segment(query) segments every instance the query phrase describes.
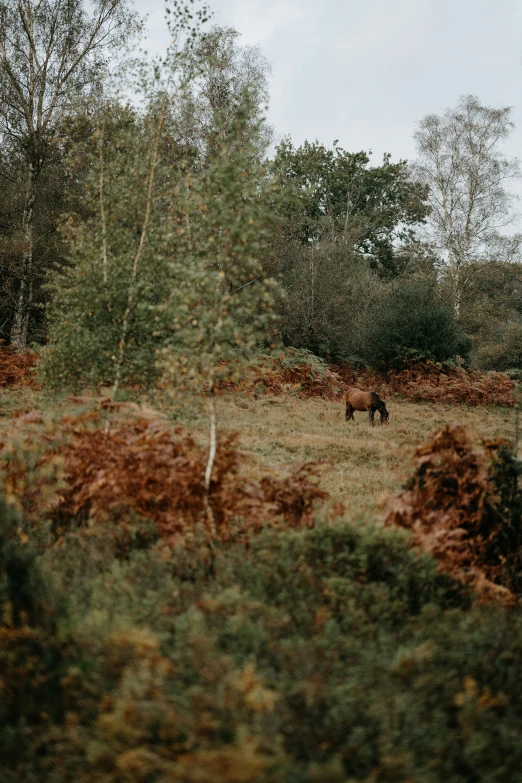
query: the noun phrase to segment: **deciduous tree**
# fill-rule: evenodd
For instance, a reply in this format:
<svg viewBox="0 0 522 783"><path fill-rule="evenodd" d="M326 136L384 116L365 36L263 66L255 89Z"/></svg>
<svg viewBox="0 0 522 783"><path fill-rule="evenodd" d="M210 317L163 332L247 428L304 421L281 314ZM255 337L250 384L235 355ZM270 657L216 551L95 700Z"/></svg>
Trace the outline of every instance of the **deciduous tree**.
<svg viewBox="0 0 522 783"><path fill-rule="evenodd" d="M364 150L351 155L335 142L332 150L317 142L306 142L296 149L287 138L279 145L275 159L275 168L288 195L282 214L284 222L282 228L286 236L295 238L306 245L321 239L339 242L365 255L376 270L386 275L394 273L394 253L396 243L413 240L413 229L425 220L428 211L425 186L411 180L406 161L392 162L390 154L385 155L381 166L369 166L370 158Z"/></svg>
<svg viewBox="0 0 522 783"><path fill-rule="evenodd" d="M79 98L89 99L99 90L109 61L125 43L135 24L135 17L130 11L126 0L96 0L88 7L80 0L0 0L0 129L2 149L17 157L22 169L19 185L22 196L20 231L23 247L20 259L17 290L11 329L11 343L16 350L25 349L35 283L34 247L35 241L34 220L38 181L46 170L60 159L61 151L59 130L64 115L77 106Z"/></svg>
<svg viewBox="0 0 522 783"><path fill-rule="evenodd" d="M460 315L463 298L479 265L483 262L506 262L520 259L522 235L509 235L504 232L513 222L514 214L512 209L513 195L508 189L509 182L519 175L518 163L502 153L501 144L512 131L511 109L507 107L494 108L482 105L476 97L469 95L461 98L454 109L449 109L442 115L429 115L421 120L415 135L419 156L414 170L417 177L429 187L430 225L433 238L446 263L447 275L450 283L452 303L456 316Z"/></svg>

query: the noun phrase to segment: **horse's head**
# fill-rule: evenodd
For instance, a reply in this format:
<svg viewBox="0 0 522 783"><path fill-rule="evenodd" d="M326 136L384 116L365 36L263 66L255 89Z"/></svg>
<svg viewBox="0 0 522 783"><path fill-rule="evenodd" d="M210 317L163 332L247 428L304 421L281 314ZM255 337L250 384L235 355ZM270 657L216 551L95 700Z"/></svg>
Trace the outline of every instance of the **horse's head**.
<svg viewBox="0 0 522 783"><path fill-rule="evenodd" d="M385 405L383 405L379 412L380 412L380 424L383 425L387 425L389 420L389 413L387 410Z"/></svg>

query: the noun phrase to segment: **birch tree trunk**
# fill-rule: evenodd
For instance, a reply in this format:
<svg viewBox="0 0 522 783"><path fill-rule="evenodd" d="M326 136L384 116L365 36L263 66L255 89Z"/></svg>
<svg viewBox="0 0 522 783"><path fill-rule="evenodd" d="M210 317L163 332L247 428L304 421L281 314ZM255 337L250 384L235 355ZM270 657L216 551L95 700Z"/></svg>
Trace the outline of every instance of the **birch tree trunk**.
<svg viewBox="0 0 522 783"><path fill-rule="evenodd" d="M36 194L36 187L34 167L30 164L26 199L22 219L22 229L24 240L24 248L21 273L20 284L10 337L10 344L15 351L24 352L27 346L28 327L33 294L34 260L34 209Z"/></svg>
<svg viewBox="0 0 522 783"><path fill-rule="evenodd" d="M7 149L14 153L14 160L29 159L27 193L19 225L23 236L24 246L10 338L14 349L21 352L26 348L31 307L37 283L34 265L34 217L37 179L43 170L53 166L59 159L60 119L75 112L79 95L89 99L93 87L101 88L108 69L108 64L116 52L127 47L129 34L136 30L136 18L129 8L127 0L93 0L88 4L77 0L0 0L0 139L8 141Z"/></svg>

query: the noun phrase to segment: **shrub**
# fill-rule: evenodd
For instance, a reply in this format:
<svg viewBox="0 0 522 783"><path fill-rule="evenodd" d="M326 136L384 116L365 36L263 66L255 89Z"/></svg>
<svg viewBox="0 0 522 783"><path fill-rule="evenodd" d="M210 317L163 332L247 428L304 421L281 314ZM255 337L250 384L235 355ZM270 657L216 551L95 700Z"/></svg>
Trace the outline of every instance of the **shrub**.
<svg viewBox="0 0 522 783"><path fill-rule="evenodd" d="M341 379L322 359L306 349L286 348L260 357L245 371L241 380L235 382L228 380L218 382L217 387L218 392L242 391L248 394L264 391L276 395L289 391L301 397L321 397L325 399L334 399L340 395L343 387Z"/></svg>
<svg viewBox="0 0 522 783"><path fill-rule="evenodd" d="M441 569L474 588L483 598L494 597L511 604L522 589L522 493L517 484L522 468L505 443L498 442L486 443L484 450L473 449L462 427L446 427L434 433L430 442L415 450L416 470L406 489L392 500L385 523L412 530L415 544L435 556Z"/></svg>
<svg viewBox="0 0 522 783"><path fill-rule="evenodd" d="M49 721L60 721L63 716L59 679L63 669L64 641L57 638L57 619L63 611L37 564L36 553L23 529L23 520L0 496L0 764L18 758L31 740L30 724L42 725Z"/></svg>
<svg viewBox="0 0 522 783"><path fill-rule="evenodd" d="M105 399L97 405L53 420L36 410L13 421L0 440L0 452L5 462L0 477L4 487L39 529L42 516L51 522L55 539L72 529L83 527L91 532L105 528L114 532L114 545L125 550L137 539L144 545L158 537L170 544L192 537L197 526L205 523L206 495L204 480L207 452L180 428L174 429L153 411L141 409L133 404L115 404ZM230 434L220 439L211 478L209 499L219 538L242 537L249 530L257 530L272 519L283 516L288 526L313 525L316 506L329 496L319 487L319 466L315 463L295 464L278 476L266 475L256 481L240 472L246 458L239 452L236 435ZM134 524L140 519L154 521L157 535L151 535L150 528ZM108 524L116 519L116 527Z"/></svg>
<svg viewBox="0 0 522 783"><path fill-rule="evenodd" d="M102 779L128 783L153 779L161 782L276 783L419 781L423 782L493 779L501 783L519 782L522 756L519 738L522 698L519 673L522 660L522 619L519 611L469 605L467 591L437 569L433 559L410 548L404 534L365 527L338 525L276 535L266 530L246 548L233 543L217 546L214 577L187 573L183 549L165 560L149 552L135 553L128 561L101 570L80 588L85 619L76 632L83 664L81 675L76 666L63 680L64 697L71 706L71 716L40 735L39 751L19 759L18 779L90 783ZM55 571L62 574L71 554L65 545L46 554ZM73 600L77 585L68 586Z"/></svg>
<svg viewBox="0 0 522 783"><path fill-rule="evenodd" d="M515 386L513 382L507 375L499 373L486 373L463 367L428 363L405 368L400 371L392 371L386 375L387 385L390 393L398 393L406 399L417 402L465 403L469 405L495 405L511 407L515 404L513 393Z"/></svg>
<svg viewBox="0 0 522 783"><path fill-rule="evenodd" d="M2 341L0 341L0 388L5 387L36 386L36 382L33 376L34 369L37 361L37 355L31 352L27 352L22 354L15 352L2 346Z"/></svg>
<svg viewBox="0 0 522 783"><path fill-rule="evenodd" d="M352 251L345 242L330 242L323 240L310 248L290 243L285 246L280 263L285 294L278 305L281 315L281 334L286 345L310 350L331 360L340 361L361 351L368 318L378 301L382 286L378 276L371 268L365 257Z"/></svg>
<svg viewBox="0 0 522 783"><path fill-rule="evenodd" d="M431 281L401 280L390 286L371 315L364 349L363 358L372 366L383 369L399 369L408 363L431 361L441 362L453 358L458 354L465 356L469 351L471 346L469 340L461 333L450 309L437 295L435 284Z"/></svg>
<svg viewBox="0 0 522 783"><path fill-rule="evenodd" d="M324 399L338 399L349 387L364 386L374 389L385 397L395 394L413 402L439 402L448 404L463 403L470 405L494 405L512 407L515 403L513 378L518 378L518 371L504 373L479 371L453 363L437 363L429 361L411 364L399 370L374 371L362 363L344 363L340 365L329 365L305 349L288 349L262 357L246 371L240 382L220 381L216 386L220 393L241 391L250 394L266 391L275 395L290 391L300 397L320 397Z"/></svg>
<svg viewBox="0 0 522 783"><path fill-rule="evenodd" d="M519 321L511 321L502 324L497 331L497 340L484 344L476 353L475 360L480 368L487 370L505 371L514 368L522 368L522 323Z"/></svg>
<svg viewBox="0 0 522 783"><path fill-rule="evenodd" d="M449 404L462 403L470 405L495 405L511 407L516 403L513 394L515 384L508 374L483 372L446 363L425 362L420 364L413 364L400 370L391 370L385 373L380 373L347 365L333 367L345 387L350 386L365 385L379 392L384 397L397 393L406 400L417 402L437 402Z"/></svg>

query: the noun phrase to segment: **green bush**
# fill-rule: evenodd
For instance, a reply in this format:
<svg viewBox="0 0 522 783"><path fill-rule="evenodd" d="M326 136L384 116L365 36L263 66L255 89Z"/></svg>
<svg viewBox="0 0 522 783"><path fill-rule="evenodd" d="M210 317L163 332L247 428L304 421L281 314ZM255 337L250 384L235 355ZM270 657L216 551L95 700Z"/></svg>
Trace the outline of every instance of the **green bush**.
<svg viewBox="0 0 522 783"><path fill-rule="evenodd" d="M281 334L286 345L309 350L332 361L341 361L361 352L369 314L373 312L380 295L382 284L377 274L372 270L368 261L342 244L323 241L311 249L289 243L283 256L281 277L285 296L279 300Z"/></svg>
<svg viewBox="0 0 522 783"><path fill-rule="evenodd" d="M37 555L23 530L23 520L0 497L0 764L15 763L24 754L34 738L34 729L51 722L64 720L60 685L65 645L57 631L57 620L63 613L62 601L58 601L37 563Z"/></svg>
<svg viewBox="0 0 522 783"><path fill-rule="evenodd" d="M441 362L452 359L458 354L465 358L471 347L470 339L461 332L451 310L438 296L435 284L431 281L407 280L403 279L389 286L378 305L370 315L363 356L371 365L384 369L398 369L410 362L434 361Z"/></svg>
<svg viewBox="0 0 522 783"><path fill-rule="evenodd" d="M449 578L438 573L433 559L410 550L406 534L343 524L296 533L264 532L246 547L235 544L216 549L213 576L205 566L209 551L201 544L172 553L135 552L127 562L113 562L75 537L45 555L46 567L53 567L71 601L79 659L62 681L63 697L72 712L42 736L46 751L19 759L16 781L140 781L226 783L341 781L402 781L459 783L484 780L512 783L522 780L522 747L518 737L522 718L522 618L521 611L471 605L471 596Z"/></svg>
<svg viewBox="0 0 522 783"><path fill-rule="evenodd" d="M483 345L476 353L475 360L477 364L480 368L485 370L506 371L515 368L522 368L522 322L518 321L510 321L502 324L495 335L496 339Z"/></svg>

